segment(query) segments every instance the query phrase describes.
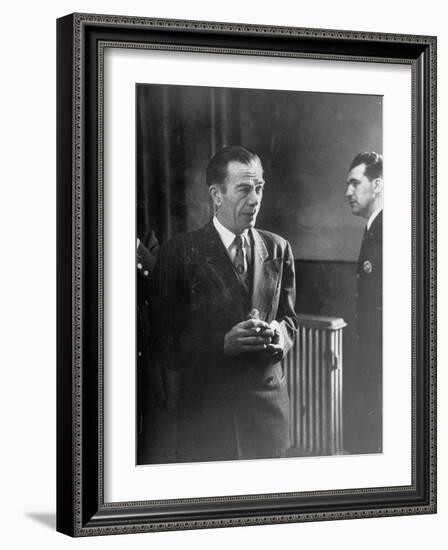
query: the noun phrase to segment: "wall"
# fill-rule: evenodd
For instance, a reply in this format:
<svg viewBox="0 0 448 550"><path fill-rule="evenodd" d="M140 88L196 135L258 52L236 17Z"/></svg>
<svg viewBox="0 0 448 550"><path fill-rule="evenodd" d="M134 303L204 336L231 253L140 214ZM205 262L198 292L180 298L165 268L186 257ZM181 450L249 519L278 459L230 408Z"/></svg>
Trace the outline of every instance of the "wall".
<svg viewBox="0 0 448 550"><path fill-rule="evenodd" d="M289 240L296 259L312 260L353 261L358 257L362 222L352 215L345 198L347 170L350 162L358 152L372 150L382 153L382 97L351 94L268 92L261 95L255 100L249 91L242 91L239 101L243 144L247 142L257 151L262 151L262 159L268 159L266 174L267 185L263 207L260 212L258 226L273 230Z"/></svg>
<svg viewBox="0 0 448 550"><path fill-rule="evenodd" d="M212 155L224 145L241 144L253 149L262 160L266 185L263 203L256 226L278 233L290 241L296 260L357 261L363 221L351 214L345 196L348 167L356 154L362 151L382 151L382 97L369 95L183 86L142 85L137 88L137 152L138 226L141 236L154 228L160 241L177 233L198 228L208 221L210 215L204 169Z"/></svg>
<svg viewBox="0 0 448 550"><path fill-rule="evenodd" d="M361 6L354 0L338 2L323 1L295 4L286 0L253 4L232 0L220 4L195 1L166 0L162 3L114 0L61 0L57 4L24 2L7 4L3 9L1 110L2 116L2 203L1 217L2 283L0 287L2 308L1 331L2 398L0 402L2 439L1 487L2 546L6 548L117 548L125 546L129 548L270 548L282 545L319 548L385 549L398 542L404 549L444 548L448 516L447 431L448 406L446 398L439 401L439 515L257 527L114 537L74 541L54 532L55 488L55 157L55 18L74 11L271 24L439 35L439 149L441 156L448 148L447 130L448 108L444 99L448 93L448 40L442 1L396 3L380 0L369 6ZM445 312L448 306L447 286L441 282L439 286L439 376L440 396L448 390L446 333L448 328ZM446 218L439 212L439 281L445 281L448 276L446 251L448 231ZM448 200L446 163L439 162L439 205L445 205Z"/></svg>

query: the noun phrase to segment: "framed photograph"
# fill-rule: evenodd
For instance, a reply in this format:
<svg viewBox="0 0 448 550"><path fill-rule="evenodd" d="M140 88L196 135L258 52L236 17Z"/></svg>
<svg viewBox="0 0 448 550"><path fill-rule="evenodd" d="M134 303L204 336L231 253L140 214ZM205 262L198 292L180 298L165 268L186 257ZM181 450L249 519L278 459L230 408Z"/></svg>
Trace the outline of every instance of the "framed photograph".
<svg viewBox="0 0 448 550"><path fill-rule="evenodd" d="M431 513L436 511L436 37L81 14L72 14L57 21L58 68L58 446L57 530L72 536L81 536Z"/></svg>

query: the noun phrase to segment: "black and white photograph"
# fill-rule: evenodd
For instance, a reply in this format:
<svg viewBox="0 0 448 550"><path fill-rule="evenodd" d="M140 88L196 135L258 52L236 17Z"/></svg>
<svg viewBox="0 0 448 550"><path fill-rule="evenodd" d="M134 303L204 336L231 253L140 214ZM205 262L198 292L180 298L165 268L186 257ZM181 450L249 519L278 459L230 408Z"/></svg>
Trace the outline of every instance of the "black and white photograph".
<svg viewBox="0 0 448 550"><path fill-rule="evenodd" d="M382 214L385 191L383 175L383 97L378 95L137 83L136 88L136 382L136 465L342 455L378 454L383 452L382 277Z"/></svg>
<svg viewBox="0 0 448 550"><path fill-rule="evenodd" d="M58 446L57 529L70 537L370 518L436 513L435 396L435 185L436 37L377 33L74 13L58 19L58 358Z"/></svg>
<svg viewBox="0 0 448 550"><path fill-rule="evenodd" d="M272 550L300 547L316 550L387 550L397 542L405 550L438 550L445 545L448 517L448 400L443 398L448 390L448 284L448 216L448 165L443 159L448 147L448 35L443 1L404 4L381 0L367 6L356 0L301 2L91 0L39 2L6 2L2 32L2 243L2 399L2 547L8 550L115 550Z"/></svg>

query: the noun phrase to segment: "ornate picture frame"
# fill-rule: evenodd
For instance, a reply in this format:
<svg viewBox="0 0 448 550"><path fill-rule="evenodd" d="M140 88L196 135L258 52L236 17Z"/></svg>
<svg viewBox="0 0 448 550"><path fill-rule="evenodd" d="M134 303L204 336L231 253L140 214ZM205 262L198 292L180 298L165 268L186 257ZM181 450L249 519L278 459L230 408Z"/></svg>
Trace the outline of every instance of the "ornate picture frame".
<svg viewBox="0 0 448 550"><path fill-rule="evenodd" d="M71 536L81 536L341 519L436 513L436 37L280 27L83 14L73 14L57 20L57 142L58 317L57 384L57 530ZM104 247L107 214L104 201L104 82L105 76L104 55L107 48L169 52L210 53L220 56L241 55L274 59L300 59L410 66L412 110L409 114L412 130L411 159L411 272L409 276L412 291L411 352L409 359L411 382L411 484L403 485L298 491L264 492L206 496L185 496L181 490L178 498L153 498L150 487L143 500L109 501L105 500L105 369L104 352L105 278Z"/></svg>

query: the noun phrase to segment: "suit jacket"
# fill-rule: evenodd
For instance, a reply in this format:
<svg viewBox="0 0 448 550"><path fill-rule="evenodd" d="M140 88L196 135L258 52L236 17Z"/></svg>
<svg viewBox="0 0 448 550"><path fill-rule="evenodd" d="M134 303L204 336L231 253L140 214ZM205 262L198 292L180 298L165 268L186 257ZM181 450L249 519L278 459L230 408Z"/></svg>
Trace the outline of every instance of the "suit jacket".
<svg viewBox="0 0 448 550"><path fill-rule="evenodd" d="M176 373L177 388L174 409L178 417L176 461L217 460L243 458L261 458L279 456L289 447L289 401L285 377L280 364L281 359L293 344L297 325L294 309L295 297L294 263L290 245L282 238L269 232L252 229L253 247L253 290L251 298L243 288L216 229L211 222L198 231L178 236L161 247L158 261L151 279L152 285L152 330L151 349L156 362L166 373ZM269 323L274 319L280 322L285 344L284 352L268 357L256 352L232 356L224 354L224 335L236 324L246 319L252 308L257 308L261 319Z"/></svg>

